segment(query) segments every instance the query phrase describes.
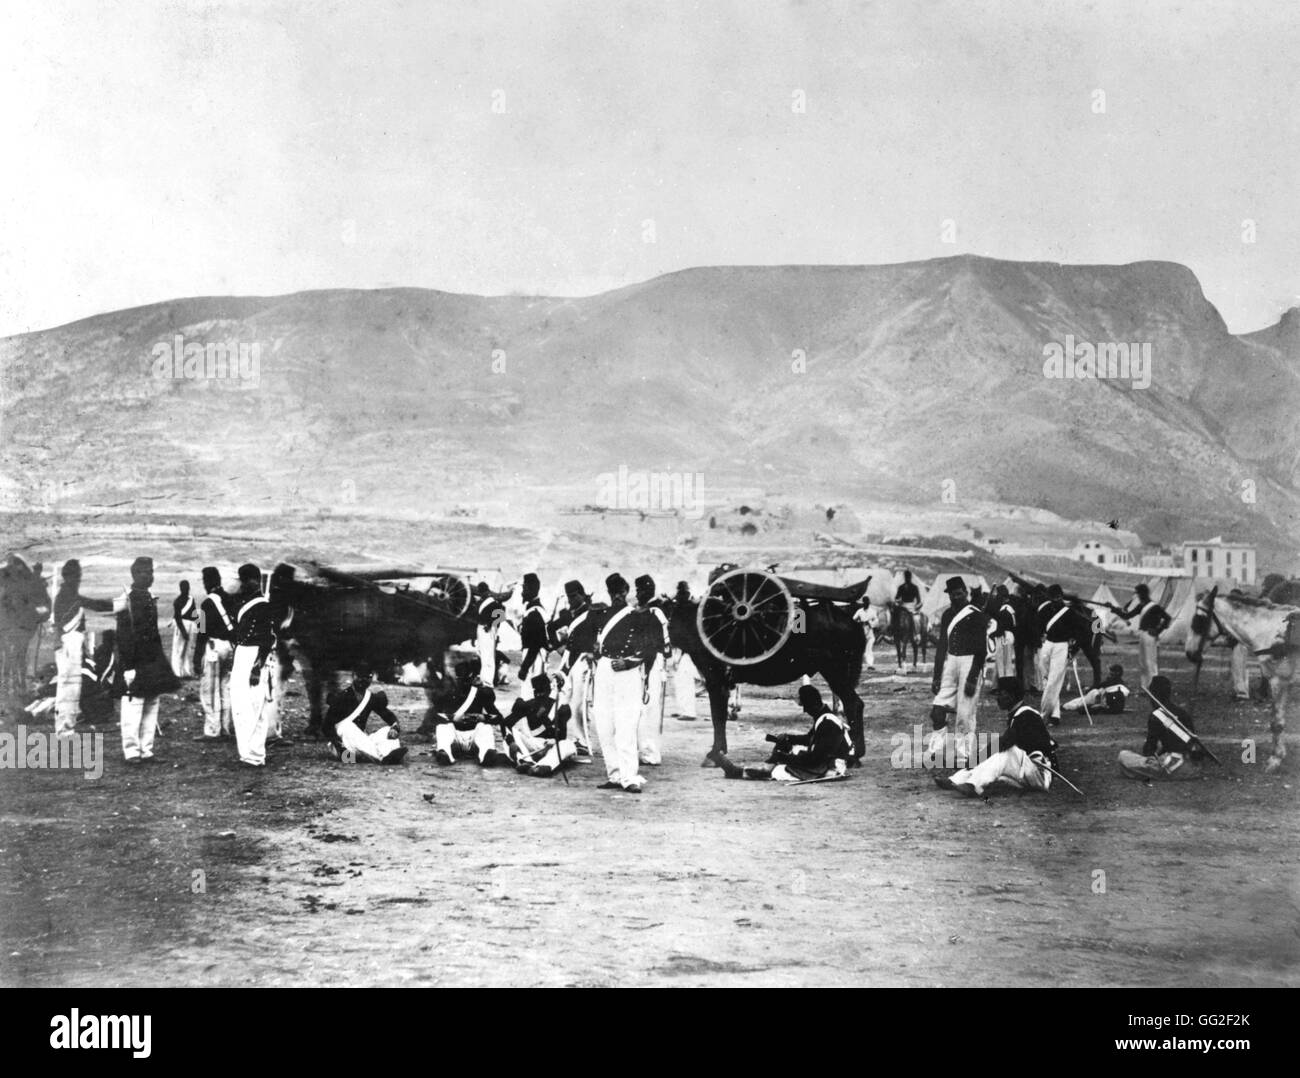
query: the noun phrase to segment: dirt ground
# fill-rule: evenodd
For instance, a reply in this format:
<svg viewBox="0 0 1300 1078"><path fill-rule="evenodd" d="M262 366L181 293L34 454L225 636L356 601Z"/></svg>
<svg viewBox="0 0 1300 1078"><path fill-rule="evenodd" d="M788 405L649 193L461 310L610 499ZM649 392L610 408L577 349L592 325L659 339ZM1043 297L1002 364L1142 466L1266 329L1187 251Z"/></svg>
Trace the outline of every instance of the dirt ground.
<svg viewBox="0 0 1300 1078"><path fill-rule="evenodd" d="M996 793L988 804L935 788L928 770L891 768L891 738L927 721L929 676L892 679L884 669L864 675L869 755L849 781L795 787L732 781L698 765L709 745L709 723L674 720L665 720L664 757L640 796L600 791L601 761L543 781L465 762L443 769L418 740L404 766L388 768L333 762L320 744L302 741L273 752L264 774L239 770L232 746L195 744L202 717L191 683L180 696L164 698L158 766L130 769L122 762L115 728L107 728L103 777L58 770L0 770L0 983L12 986L260 985L1060 985L1300 985L1300 875L1297 871L1297 759L1266 777L1267 711L1228 700L1224 652L1214 653L1195 710L1200 730L1226 763L1193 783L1146 785L1119 776L1115 753L1142 743L1144 717L1067 717L1057 733L1064 773L1086 792ZM730 735L733 758L753 762L766 755L765 733L802 727L789 689L749 693ZM408 732L417 726L423 695L400 687L391 693ZM1189 689L1185 663L1173 651L1162 657L1181 700ZM305 726L304 700L295 681L286 724L291 734ZM1258 763L1242 763L1241 739L1259 739ZM996 707L981 703L983 728L1001 729ZM7 707L0 732L14 730L17 715ZM1135 670L1131 647L1119 659Z"/></svg>

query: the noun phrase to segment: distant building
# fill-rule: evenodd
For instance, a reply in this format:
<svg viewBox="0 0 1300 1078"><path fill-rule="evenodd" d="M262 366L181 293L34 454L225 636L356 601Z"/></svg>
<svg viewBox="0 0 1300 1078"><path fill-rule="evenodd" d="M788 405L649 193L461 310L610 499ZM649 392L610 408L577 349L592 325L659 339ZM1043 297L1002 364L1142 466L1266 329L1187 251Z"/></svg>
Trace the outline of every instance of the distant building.
<svg viewBox="0 0 1300 1078"><path fill-rule="evenodd" d="M1221 536L1210 540L1186 542L1179 547L1184 574L1193 577L1209 577L1236 580L1244 584L1253 585L1256 581L1256 548L1251 544L1225 541Z"/></svg>
<svg viewBox="0 0 1300 1078"><path fill-rule="evenodd" d="M1128 568L1131 564L1131 554L1128 548L1116 545L1100 540L1086 540L1076 545L1071 553L1072 559L1102 566L1122 568Z"/></svg>
<svg viewBox="0 0 1300 1078"><path fill-rule="evenodd" d="M1146 552L1141 555L1139 564L1142 569L1162 570L1171 570L1177 567L1173 552L1163 548L1156 551Z"/></svg>

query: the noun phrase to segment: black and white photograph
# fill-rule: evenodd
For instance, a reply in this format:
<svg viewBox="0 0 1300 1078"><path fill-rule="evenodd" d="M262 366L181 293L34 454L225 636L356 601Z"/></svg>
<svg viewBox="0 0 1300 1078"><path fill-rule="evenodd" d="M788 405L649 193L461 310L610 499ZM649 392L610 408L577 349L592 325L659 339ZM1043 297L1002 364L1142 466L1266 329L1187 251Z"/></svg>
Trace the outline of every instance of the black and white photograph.
<svg viewBox="0 0 1300 1078"><path fill-rule="evenodd" d="M480 0L19 0L0 11L0 964L0 987L50 990L49 1049L148 1049L149 1027L86 1011L69 990L205 988L1041 988L1146 990L1095 1038L1110 1055L1250 1053L1255 1027L1235 990L1300 987L1300 753L1292 685L1300 660L1300 8L1284 0ZM298 1023L278 1002L236 993L239 1020ZM1166 989L1215 993L1216 1008L1159 1002ZM899 992L911 1020L944 1003ZM1070 1004L1040 994L1043 1022Z"/></svg>

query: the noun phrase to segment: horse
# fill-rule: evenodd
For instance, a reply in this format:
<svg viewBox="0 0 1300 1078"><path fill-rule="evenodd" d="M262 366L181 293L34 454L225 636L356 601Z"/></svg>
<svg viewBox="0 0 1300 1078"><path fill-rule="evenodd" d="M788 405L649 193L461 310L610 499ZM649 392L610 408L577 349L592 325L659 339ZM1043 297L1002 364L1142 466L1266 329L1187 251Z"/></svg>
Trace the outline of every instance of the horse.
<svg viewBox="0 0 1300 1078"><path fill-rule="evenodd" d="M729 715L728 702L731 689L740 684L771 686L788 684L819 673L843 705L851 736L855 761L864 755L863 703L857 692L865 654L865 634L863 625L853 619L853 609L828 600L797 600L802 616L802 631L790 633L776 652L758 662L738 666L721 660L704 642L698 626L699 600L674 599L666 601L670 645L689 655L705 685L709 700L713 729L713 744L701 767L716 766L715 754L728 752L726 725Z"/></svg>
<svg viewBox="0 0 1300 1078"><path fill-rule="evenodd" d="M1234 594L1219 596L1217 586L1198 596L1196 609L1185 645L1185 656L1196 666L1198 675L1205 645L1215 637L1224 633L1230 634L1261 659L1261 670L1271 689L1273 713L1270 729L1273 736L1271 753L1265 767L1266 773L1277 770L1286 755L1284 736L1288 690L1297 668L1296 656L1300 643L1293 639L1295 625L1300 619L1300 608Z"/></svg>
<svg viewBox="0 0 1300 1078"><path fill-rule="evenodd" d="M283 565L273 574L270 599L283 600L294 609L286 650L301 670L310 702L309 730L319 730L323 714L323 690L338 669L352 670L360 660L376 671L390 671L396 664L429 662L434 671L445 668L447 650L453 645L473 639L477 630L476 620L451 614L434 600L417 592L390 593L361 578L350 580L342 573L330 573L324 582L296 580L292 566Z"/></svg>
<svg viewBox="0 0 1300 1078"><path fill-rule="evenodd" d="M908 606L891 601L886 604L890 614L891 633L895 644L898 669L901 671L905 665L907 644L910 642L912 649L912 667L917 668L917 654L919 649L921 662L926 661L929 635L929 625L927 616L919 611L914 611Z"/></svg>
<svg viewBox="0 0 1300 1078"><path fill-rule="evenodd" d="M0 692L21 693L26 689L26 660L29 647L38 627L49 618L52 605L48 589L42 576L19 555L11 553L0 570Z"/></svg>

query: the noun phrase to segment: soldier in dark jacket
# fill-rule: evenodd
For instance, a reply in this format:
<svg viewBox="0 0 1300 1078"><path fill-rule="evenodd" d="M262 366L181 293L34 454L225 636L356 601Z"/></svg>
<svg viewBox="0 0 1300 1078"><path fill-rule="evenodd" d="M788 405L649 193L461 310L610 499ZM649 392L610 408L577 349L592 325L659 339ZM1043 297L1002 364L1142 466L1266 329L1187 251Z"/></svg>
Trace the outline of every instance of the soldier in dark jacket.
<svg viewBox="0 0 1300 1078"><path fill-rule="evenodd" d="M160 694L177 691L180 686L164 651L158 626L157 602L150 589L154 579L153 560L147 557L139 557L131 564L132 586L115 603L117 646L117 657L114 694L120 698L120 723L123 752L128 764L153 761L153 743L157 728Z"/></svg>

